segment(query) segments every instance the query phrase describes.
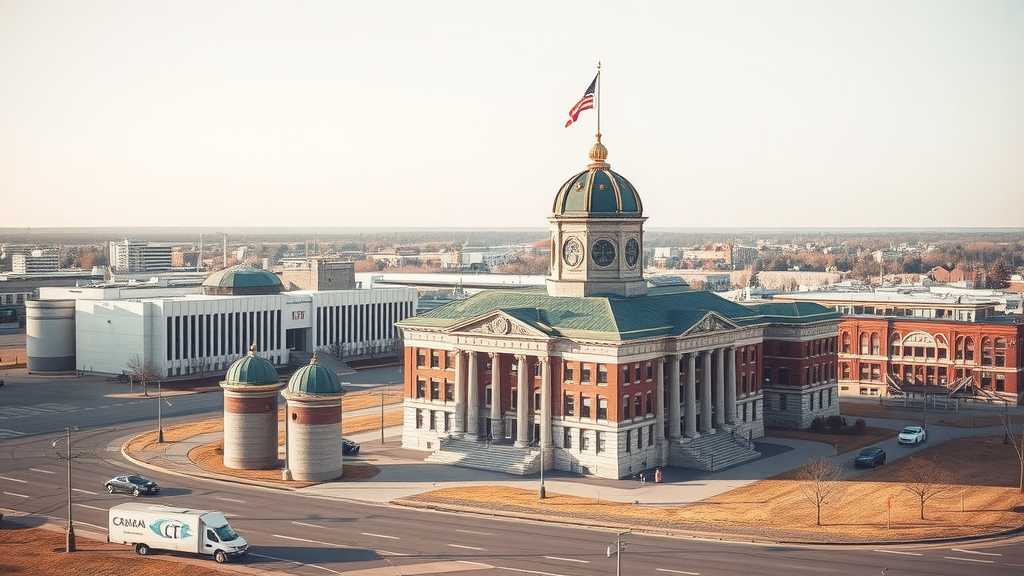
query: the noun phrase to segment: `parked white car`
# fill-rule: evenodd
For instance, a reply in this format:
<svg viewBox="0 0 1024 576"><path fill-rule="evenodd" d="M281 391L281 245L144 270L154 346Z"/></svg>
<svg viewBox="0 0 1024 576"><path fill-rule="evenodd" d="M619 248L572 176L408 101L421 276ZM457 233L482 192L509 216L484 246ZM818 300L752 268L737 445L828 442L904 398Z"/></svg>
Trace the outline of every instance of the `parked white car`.
<svg viewBox="0 0 1024 576"><path fill-rule="evenodd" d="M921 426L905 426L898 436L898 444L918 444L926 440L926 432Z"/></svg>

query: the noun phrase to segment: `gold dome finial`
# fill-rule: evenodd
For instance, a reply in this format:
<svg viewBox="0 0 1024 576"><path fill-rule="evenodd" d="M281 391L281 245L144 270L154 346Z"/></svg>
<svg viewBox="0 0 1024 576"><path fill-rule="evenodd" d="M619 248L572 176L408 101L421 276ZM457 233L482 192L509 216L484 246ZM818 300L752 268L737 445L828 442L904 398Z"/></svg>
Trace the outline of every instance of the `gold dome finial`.
<svg viewBox="0 0 1024 576"><path fill-rule="evenodd" d="M317 364L318 362L317 363L316 353L314 352L311 358L310 364Z"/></svg>
<svg viewBox="0 0 1024 576"><path fill-rule="evenodd" d="M588 168L610 168L610 164L606 162L608 155L608 150L601 142L601 134L599 131L596 135L597 142L593 145L589 152L589 156L592 162L588 166Z"/></svg>
<svg viewBox="0 0 1024 576"><path fill-rule="evenodd" d="M256 351L257 349L255 341L254 341L252 345L250 346L248 355L251 356L255 356Z"/></svg>

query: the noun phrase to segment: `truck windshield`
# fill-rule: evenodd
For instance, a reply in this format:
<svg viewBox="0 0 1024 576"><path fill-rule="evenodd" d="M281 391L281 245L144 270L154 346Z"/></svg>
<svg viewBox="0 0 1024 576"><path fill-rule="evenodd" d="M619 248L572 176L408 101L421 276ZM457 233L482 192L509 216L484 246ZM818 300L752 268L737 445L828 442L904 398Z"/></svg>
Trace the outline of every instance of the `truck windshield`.
<svg viewBox="0 0 1024 576"><path fill-rule="evenodd" d="M234 540L238 538L238 535L229 524L225 525L214 529L221 542L225 542Z"/></svg>

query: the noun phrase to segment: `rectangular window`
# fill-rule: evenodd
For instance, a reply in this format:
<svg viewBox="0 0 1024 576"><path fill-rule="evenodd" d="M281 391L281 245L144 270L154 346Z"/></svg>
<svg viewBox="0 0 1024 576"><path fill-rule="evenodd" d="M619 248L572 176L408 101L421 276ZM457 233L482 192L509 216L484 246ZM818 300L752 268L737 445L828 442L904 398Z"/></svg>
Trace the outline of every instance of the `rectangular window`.
<svg viewBox="0 0 1024 576"><path fill-rule="evenodd" d="M587 396L583 396L581 400L581 417L586 418L591 418L591 398Z"/></svg>
<svg viewBox="0 0 1024 576"><path fill-rule="evenodd" d="M648 446L653 446L654 442L654 426L653 424L648 427Z"/></svg>
<svg viewBox="0 0 1024 576"><path fill-rule="evenodd" d="M590 368L584 365L581 365L581 382L587 384L591 383L591 372Z"/></svg>
<svg viewBox="0 0 1024 576"><path fill-rule="evenodd" d="M540 362L536 362L533 366L533 374L535 378L540 377L541 377L541 364Z"/></svg>
<svg viewBox="0 0 1024 576"><path fill-rule="evenodd" d="M445 380L445 402L455 402L455 385L452 381Z"/></svg>
<svg viewBox="0 0 1024 576"><path fill-rule="evenodd" d="M625 449L626 453L631 452L632 438L631 434L631 430L626 430L625 441Z"/></svg>
<svg viewBox="0 0 1024 576"><path fill-rule="evenodd" d="M636 439L636 447L639 451L643 446L643 428L637 428L636 431L637 432Z"/></svg>
<svg viewBox="0 0 1024 576"><path fill-rule="evenodd" d="M426 381L423 379L417 379L416 388L416 398L421 399L425 398L426 394Z"/></svg>
<svg viewBox="0 0 1024 576"><path fill-rule="evenodd" d="M741 390L743 394L747 394L747 375L748 374L744 373L741 376Z"/></svg>
<svg viewBox="0 0 1024 576"><path fill-rule="evenodd" d="M567 427L563 429L563 447L567 449L572 448L572 432L570 428Z"/></svg>
<svg viewBox="0 0 1024 576"><path fill-rule="evenodd" d="M627 420L631 418L631 403L628 395L622 397L623 405L623 419Z"/></svg>
<svg viewBox="0 0 1024 576"><path fill-rule="evenodd" d="M493 400L493 392L491 387L487 386L484 393L485 399L485 407L491 407Z"/></svg>
<svg viewBox="0 0 1024 576"><path fill-rule="evenodd" d="M429 367L436 369L440 368L440 351L431 351L431 366Z"/></svg>
<svg viewBox="0 0 1024 576"><path fill-rule="evenodd" d="M580 441L580 451L585 452L589 450L590 443L589 442L589 436L587 430L581 430Z"/></svg>
<svg viewBox="0 0 1024 576"><path fill-rule="evenodd" d="M596 452L599 453L606 451L605 438L601 431L595 431L596 441Z"/></svg>
<svg viewBox="0 0 1024 576"><path fill-rule="evenodd" d="M454 351L445 351L445 358L446 364L445 368L449 370L454 370L456 362L455 355Z"/></svg>
<svg viewBox="0 0 1024 576"><path fill-rule="evenodd" d="M433 411L429 411L429 429L432 430L436 430L436 413Z"/></svg>
<svg viewBox="0 0 1024 576"><path fill-rule="evenodd" d="M597 418L599 420L606 420L607 418L608 402L606 398L602 398L598 397Z"/></svg>
<svg viewBox="0 0 1024 576"><path fill-rule="evenodd" d="M416 409L416 428L423 428L424 422L423 410L419 409Z"/></svg>
<svg viewBox="0 0 1024 576"><path fill-rule="evenodd" d="M639 418L643 414L642 409L642 398L640 394L636 394L634 398L634 415Z"/></svg>
<svg viewBox="0 0 1024 576"><path fill-rule="evenodd" d="M646 407L645 414L652 414L653 410L652 392L648 391L646 394Z"/></svg>
<svg viewBox="0 0 1024 576"><path fill-rule="evenodd" d="M518 410L518 388L511 388L511 398L510 405L512 410Z"/></svg>
<svg viewBox="0 0 1024 576"><path fill-rule="evenodd" d="M440 385L439 381L435 380L431 380L430 385L430 400L436 401L440 399Z"/></svg>
<svg viewBox="0 0 1024 576"><path fill-rule="evenodd" d="M567 393L564 398L564 416L575 416L575 398L573 394Z"/></svg>
<svg viewBox="0 0 1024 576"><path fill-rule="evenodd" d="M540 411L541 406L541 395L539 390L535 390L533 398L533 408L534 412Z"/></svg>
<svg viewBox="0 0 1024 576"><path fill-rule="evenodd" d="M572 367L567 364L564 368L564 381L573 381L574 376L574 372Z"/></svg>
<svg viewBox="0 0 1024 576"><path fill-rule="evenodd" d="M417 350L417 367L422 368L426 366L426 358L425 354L423 350Z"/></svg>
<svg viewBox="0 0 1024 576"><path fill-rule="evenodd" d="M636 383L640 383L641 381L641 365L637 364L634 371L635 378L634 379Z"/></svg>
<svg viewBox="0 0 1024 576"><path fill-rule="evenodd" d="M630 384L630 370L628 366L623 366L622 373L622 383L626 385Z"/></svg>
<svg viewBox="0 0 1024 576"><path fill-rule="evenodd" d="M649 381L653 380L653 367L649 362L646 366L646 380Z"/></svg>
<svg viewBox="0 0 1024 576"><path fill-rule="evenodd" d="M598 384L608 383L608 375L606 366L599 364L597 370L598 370L597 379Z"/></svg>

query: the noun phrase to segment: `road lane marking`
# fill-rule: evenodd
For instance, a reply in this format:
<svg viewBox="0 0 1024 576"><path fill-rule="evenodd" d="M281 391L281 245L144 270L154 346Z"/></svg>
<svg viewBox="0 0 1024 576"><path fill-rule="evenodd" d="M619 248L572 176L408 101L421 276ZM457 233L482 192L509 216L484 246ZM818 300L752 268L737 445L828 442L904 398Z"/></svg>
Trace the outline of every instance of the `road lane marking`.
<svg viewBox="0 0 1024 576"><path fill-rule="evenodd" d="M567 576L559 573L551 573L527 569L523 569L510 567L494 566L495 569L511 571L531 574L539 576Z"/></svg>
<svg viewBox="0 0 1024 576"><path fill-rule="evenodd" d="M78 503L74 503L75 506L96 510L101 510L106 512L107 508L102 508L94 506Z"/></svg>
<svg viewBox="0 0 1024 576"><path fill-rule="evenodd" d="M456 532L476 535L487 536L495 536L495 534L468 530L457 529Z"/></svg>
<svg viewBox="0 0 1024 576"><path fill-rule="evenodd" d="M0 479L21 483L27 483L27 481L25 480L13 478L2 476L0 476Z"/></svg>
<svg viewBox="0 0 1024 576"><path fill-rule="evenodd" d="M700 572L689 572L677 570L665 569L661 568L657 568L656 571L663 572L671 573L682 574L693 576L699 576Z"/></svg>
<svg viewBox="0 0 1024 576"><path fill-rule="evenodd" d="M30 496L25 495L16 493L8 492L4 491L3 494L25 498L30 498Z"/></svg>
<svg viewBox="0 0 1024 576"><path fill-rule="evenodd" d="M553 560L581 563L590 563L589 561L577 559L549 556L543 556L543 558Z"/></svg>
<svg viewBox="0 0 1024 576"><path fill-rule="evenodd" d="M953 548L950 550L956 552L981 555L990 556L1002 556L1002 553L991 553L973 550Z"/></svg>
<svg viewBox="0 0 1024 576"><path fill-rule="evenodd" d="M325 527L323 526L314 524L295 521L290 522L296 525L324 529Z"/></svg>
<svg viewBox="0 0 1024 576"><path fill-rule="evenodd" d="M367 536L376 537L390 539L399 539L401 538L393 536L387 535L383 535L372 533L361 533L359 534Z"/></svg>
<svg viewBox="0 0 1024 576"><path fill-rule="evenodd" d="M994 563L994 560L989 560L969 558L950 557L946 556L945 559L955 560L962 561L980 563Z"/></svg>
<svg viewBox="0 0 1024 576"><path fill-rule="evenodd" d="M394 552L383 550L377 550L375 551L379 554L378 555L401 556L408 556L411 554Z"/></svg>
<svg viewBox="0 0 1024 576"><path fill-rule="evenodd" d="M27 469L38 473L52 474L56 474L56 472L51 471L42 469L32 468Z"/></svg>
<svg viewBox="0 0 1024 576"><path fill-rule="evenodd" d="M918 553L903 551L877 549L873 551L875 552L884 553L905 555L918 556L923 556L923 553Z"/></svg>
<svg viewBox="0 0 1024 576"><path fill-rule="evenodd" d="M223 497L214 497L214 498L219 500L237 503L243 504L247 501L235 499Z"/></svg>
<svg viewBox="0 0 1024 576"><path fill-rule="evenodd" d="M276 534L272 534L272 536L283 539L290 540L305 542L315 544L332 547L341 548L348 548L350 547L342 544L333 543L315 540L281 535Z"/></svg>
<svg viewBox="0 0 1024 576"><path fill-rule="evenodd" d="M481 551L485 550L485 548L469 546L466 545L448 544L448 546L457 548L474 550L477 551Z"/></svg>
<svg viewBox="0 0 1024 576"><path fill-rule="evenodd" d="M77 492L83 493L91 495L96 495L99 493L82 489L74 488L72 488L72 491Z"/></svg>
<svg viewBox="0 0 1024 576"><path fill-rule="evenodd" d="M75 524L81 524L101 530L108 530L108 526L101 526L85 522L79 520L75 520Z"/></svg>

